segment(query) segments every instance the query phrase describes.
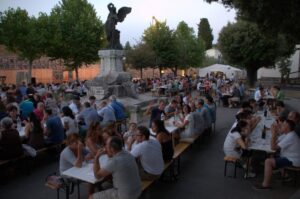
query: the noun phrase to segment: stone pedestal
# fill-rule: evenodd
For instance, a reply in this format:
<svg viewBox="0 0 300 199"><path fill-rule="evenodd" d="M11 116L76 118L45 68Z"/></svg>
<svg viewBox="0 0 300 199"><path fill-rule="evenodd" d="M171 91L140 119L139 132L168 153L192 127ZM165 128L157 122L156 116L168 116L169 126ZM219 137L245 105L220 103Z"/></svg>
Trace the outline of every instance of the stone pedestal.
<svg viewBox="0 0 300 199"><path fill-rule="evenodd" d="M101 59L101 70L99 75L91 81L87 82L87 86L89 87L89 95L95 95L96 98L101 99L109 97L111 95L115 95L118 97L126 97L137 98L137 94L131 81L131 75L128 73L123 71L123 62L124 50L100 50L98 53Z"/></svg>

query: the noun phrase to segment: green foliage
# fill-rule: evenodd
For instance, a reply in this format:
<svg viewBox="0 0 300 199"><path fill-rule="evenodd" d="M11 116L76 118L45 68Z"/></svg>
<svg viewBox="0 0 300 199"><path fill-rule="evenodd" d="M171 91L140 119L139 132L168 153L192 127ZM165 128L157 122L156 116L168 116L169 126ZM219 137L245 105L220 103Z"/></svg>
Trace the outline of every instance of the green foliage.
<svg viewBox="0 0 300 199"><path fill-rule="evenodd" d="M259 68L264 66L266 67L273 66L278 53L276 41L264 37L260 32L255 24L243 21L239 21L233 24L229 24L221 30L219 37L218 44L221 51L225 60L226 60L231 64L246 68L248 74L248 78L250 85L254 85L256 78L256 73Z"/></svg>
<svg viewBox="0 0 300 199"><path fill-rule="evenodd" d="M9 9L0 14L0 43L6 46L7 49L13 52L17 53L18 56L29 61L29 69L28 82L32 81L31 80L31 74L32 62L43 55L43 51L45 42L44 31L43 27L44 23L44 14L40 13L39 18L32 17L28 16L27 10L9 8Z"/></svg>
<svg viewBox="0 0 300 199"><path fill-rule="evenodd" d="M268 37L276 38L280 34L285 38L289 45L287 45L289 54L293 51L295 44L298 44L300 41L300 19L300 4L298 0L253 0L249 1L241 0L204 0L210 2L222 2L225 6L234 8L237 12L239 18L256 23L263 34Z"/></svg>
<svg viewBox="0 0 300 199"><path fill-rule="evenodd" d="M128 40L125 44L124 50L131 50L132 48Z"/></svg>
<svg viewBox="0 0 300 199"><path fill-rule="evenodd" d="M97 53L100 48L105 45L104 30L101 20L96 16L96 12L92 5L87 2L87 0L63 0L52 9L49 21L49 29L51 37L47 50L47 55L55 59L60 59L64 60L64 64L70 68L68 69L75 69L76 73L76 77L78 80L78 67L79 67L85 64L91 64L99 60Z"/></svg>
<svg viewBox="0 0 300 199"><path fill-rule="evenodd" d="M290 58L286 57L280 57L277 61L276 65L278 66L281 74L281 77L282 83L284 79L288 80L289 79L290 69L291 71L290 67L291 63Z"/></svg>
<svg viewBox="0 0 300 199"><path fill-rule="evenodd" d="M205 44L205 50L211 49L214 36L213 38L212 30L209 23L207 18L202 18L201 17L200 22L198 25L198 38L203 40Z"/></svg>
<svg viewBox="0 0 300 199"><path fill-rule="evenodd" d="M199 67L202 63L204 56L204 44L202 40L196 38L193 28L189 27L188 26L184 21L183 21L178 24L176 31L174 33L176 44L178 55L178 65L184 68L187 67Z"/></svg>
<svg viewBox="0 0 300 199"><path fill-rule="evenodd" d="M149 45L145 43L140 43L136 45L130 50L127 50L126 53L126 60L127 64L131 65L131 67L137 69L141 71L141 78L142 76L142 69L147 67L151 67L155 66L155 53Z"/></svg>
<svg viewBox="0 0 300 199"><path fill-rule="evenodd" d="M160 22L156 20L156 22L145 30L143 36L143 41L152 48L155 53L156 59L156 66L163 67L170 67L170 68L177 65L178 57L178 56L175 39L173 32L166 24L166 22Z"/></svg>

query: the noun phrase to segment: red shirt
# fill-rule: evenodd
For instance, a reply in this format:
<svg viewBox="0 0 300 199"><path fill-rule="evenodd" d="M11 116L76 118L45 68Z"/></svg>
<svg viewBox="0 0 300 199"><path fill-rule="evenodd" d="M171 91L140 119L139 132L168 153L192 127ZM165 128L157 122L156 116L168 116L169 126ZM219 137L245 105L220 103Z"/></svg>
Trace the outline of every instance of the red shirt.
<svg viewBox="0 0 300 199"><path fill-rule="evenodd" d="M40 110L36 108L34 111L33 111L39 121L42 121L44 117L44 115L43 111L40 111Z"/></svg>

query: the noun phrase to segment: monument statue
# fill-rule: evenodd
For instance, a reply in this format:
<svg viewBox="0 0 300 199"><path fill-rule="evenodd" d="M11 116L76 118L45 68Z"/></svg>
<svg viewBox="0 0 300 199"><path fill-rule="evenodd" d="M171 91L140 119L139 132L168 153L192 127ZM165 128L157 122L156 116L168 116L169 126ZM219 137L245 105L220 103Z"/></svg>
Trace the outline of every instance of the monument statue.
<svg viewBox="0 0 300 199"><path fill-rule="evenodd" d="M116 24L119 22L123 22L127 14L131 13L131 8L127 7L123 7L119 9L117 14L114 4L110 3L107 6L110 12L105 23L105 30L107 38L108 44L107 48L103 50L99 50L98 54L101 60L101 70L97 77L92 80L87 82L87 87L88 85L90 95L95 95L99 99L103 99L107 98L111 95L115 95L118 97L126 97L137 98L138 96L134 88L131 75L123 70L123 64L124 52L120 43L120 31L116 29Z"/></svg>
<svg viewBox="0 0 300 199"><path fill-rule="evenodd" d="M123 22L126 16L131 12L131 8L129 7L123 7L118 10L118 14L116 11L116 8L113 3L109 3L108 6L109 14L105 23L105 28L106 36L108 41L108 45L107 48L110 49L122 49L122 45L120 43L120 31L116 29L116 24L119 22Z"/></svg>

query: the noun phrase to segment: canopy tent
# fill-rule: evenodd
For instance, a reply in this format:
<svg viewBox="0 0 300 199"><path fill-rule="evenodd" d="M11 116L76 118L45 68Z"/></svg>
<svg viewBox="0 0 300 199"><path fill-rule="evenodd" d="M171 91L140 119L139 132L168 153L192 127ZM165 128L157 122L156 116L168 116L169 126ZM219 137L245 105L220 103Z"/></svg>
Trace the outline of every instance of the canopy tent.
<svg viewBox="0 0 300 199"><path fill-rule="evenodd" d="M211 74L211 72L218 73L216 72L221 72L226 75L227 78L242 78L243 72L243 71L239 69L228 65L218 64L214 64L212 65L204 68L200 68L199 71L199 75L200 77L204 77Z"/></svg>

